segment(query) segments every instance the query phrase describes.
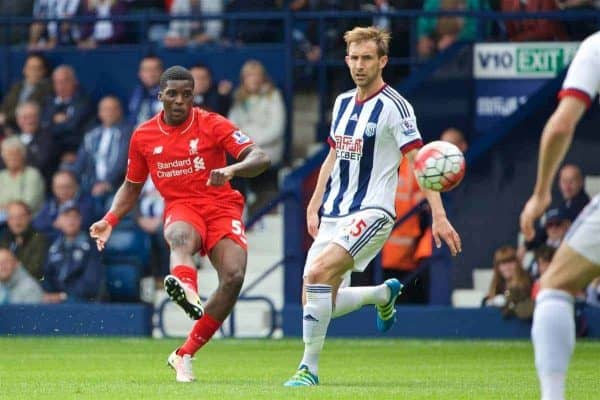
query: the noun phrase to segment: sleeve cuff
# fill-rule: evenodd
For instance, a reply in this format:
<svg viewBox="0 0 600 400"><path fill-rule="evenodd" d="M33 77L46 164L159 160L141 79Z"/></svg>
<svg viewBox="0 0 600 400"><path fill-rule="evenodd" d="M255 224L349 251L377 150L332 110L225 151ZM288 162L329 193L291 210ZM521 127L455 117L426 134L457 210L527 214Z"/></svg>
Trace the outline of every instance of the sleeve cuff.
<svg viewBox="0 0 600 400"><path fill-rule="evenodd" d="M246 146L242 147L237 153L235 157L237 161L238 157L239 158L243 151L244 151L250 147L256 144L252 142L249 142Z"/></svg>
<svg viewBox="0 0 600 400"><path fill-rule="evenodd" d="M423 141L419 138L418 138L401 146L400 149L403 155L415 149L420 149L423 145Z"/></svg>
<svg viewBox="0 0 600 400"><path fill-rule="evenodd" d="M329 136L328 135L327 142L328 143L330 147L335 149L336 145L334 140Z"/></svg>
<svg viewBox="0 0 600 400"><path fill-rule="evenodd" d="M566 97L573 97L578 99L582 101L586 104L586 108L589 108L591 105L592 99L589 94L582 90L574 88L567 88L559 91L558 95L558 99L561 100Z"/></svg>

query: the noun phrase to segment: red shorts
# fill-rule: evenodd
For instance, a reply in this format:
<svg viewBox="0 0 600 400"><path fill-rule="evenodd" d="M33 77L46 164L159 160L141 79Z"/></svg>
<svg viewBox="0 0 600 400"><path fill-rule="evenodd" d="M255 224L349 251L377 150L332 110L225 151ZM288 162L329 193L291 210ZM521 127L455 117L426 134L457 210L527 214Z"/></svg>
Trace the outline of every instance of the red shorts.
<svg viewBox="0 0 600 400"><path fill-rule="evenodd" d="M192 225L201 239L201 247L200 251L201 255L205 255L209 253L216 244L223 238L228 238L232 240L245 250L247 250L247 243L245 233L245 229L242 220L242 216L244 204L242 200L229 200L217 202L208 202L195 200L190 202L184 201L177 201L167 205L164 214L164 224L165 230L172 223L178 221L185 222Z"/></svg>

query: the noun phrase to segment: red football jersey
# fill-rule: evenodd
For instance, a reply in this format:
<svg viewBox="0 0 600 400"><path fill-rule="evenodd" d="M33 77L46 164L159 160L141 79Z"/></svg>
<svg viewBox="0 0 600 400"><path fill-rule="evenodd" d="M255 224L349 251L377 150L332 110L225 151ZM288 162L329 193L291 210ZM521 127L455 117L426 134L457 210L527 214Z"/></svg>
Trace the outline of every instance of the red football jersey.
<svg viewBox="0 0 600 400"><path fill-rule="evenodd" d="M176 200L224 200L233 196L239 199L241 195L230 187L229 182L222 187L207 186L207 181L212 170L227 166L226 152L237 159L243 150L253 145L253 141L228 120L218 114L205 111L194 107L187 120L178 126L168 126L163 119L164 110L138 127L134 132L130 141L128 165L126 180L137 183L143 183L150 174L155 186L167 203Z"/></svg>

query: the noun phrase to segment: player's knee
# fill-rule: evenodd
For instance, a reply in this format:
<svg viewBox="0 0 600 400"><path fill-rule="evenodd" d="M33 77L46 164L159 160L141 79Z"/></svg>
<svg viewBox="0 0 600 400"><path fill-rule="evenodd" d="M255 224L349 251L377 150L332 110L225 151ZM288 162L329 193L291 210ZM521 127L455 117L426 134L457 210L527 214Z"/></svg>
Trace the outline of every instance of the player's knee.
<svg viewBox="0 0 600 400"><path fill-rule="evenodd" d="M330 281L331 277L331 273L329 268L327 264L320 258L316 258L313 262L307 274L307 283L312 284L322 283L326 283Z"/></svg>
<svg viewBox="0 0 600 400"><path fill-rule="evenodd" d="M175 229L171 229L165 232L165 238L170 247L172 251L185 251L187 252L192 251L193 243L193 238L191 234L188 230L176 228Z"/></svg>
<svg viewBox="0 0 600 400"><path fill-rule="evenodd" d="M240 268L225 272L222 276L221 281L221 285L228 291L235 293L239 293L244 281L244 277L245 273L243 268Z"/></svg>

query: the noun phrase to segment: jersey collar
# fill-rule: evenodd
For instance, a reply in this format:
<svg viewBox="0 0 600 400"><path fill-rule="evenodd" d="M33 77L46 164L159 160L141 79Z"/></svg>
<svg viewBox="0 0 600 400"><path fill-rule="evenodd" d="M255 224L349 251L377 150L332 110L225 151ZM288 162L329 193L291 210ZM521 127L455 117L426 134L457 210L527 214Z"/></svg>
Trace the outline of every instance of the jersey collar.
<svg viewBox="0 0 600 400"><path fill-rule="evenodd" d="M192 108L186 120L180 124L176 126L172 126L165 123L163 119L164 115L164 110L161 111L157 117L157 123L160 130L163 134L168 135L174 133L185 134L192 126L195 120L196 113L194 108Z"/></svg>
<svg viewBox="0 0 600 400"><path fill-rule="evenodd" d="M365 103L378 95L387 87L387 83L384 83L377 91L365 99L363 100L359 100L358 97L358 89L355 95L355 103L359 105L361 105Z"/></svg>

